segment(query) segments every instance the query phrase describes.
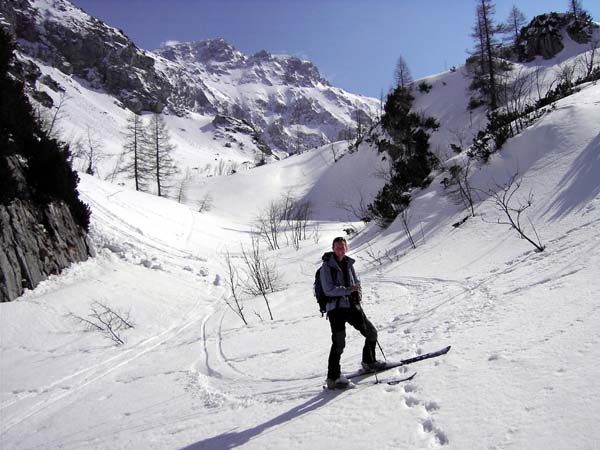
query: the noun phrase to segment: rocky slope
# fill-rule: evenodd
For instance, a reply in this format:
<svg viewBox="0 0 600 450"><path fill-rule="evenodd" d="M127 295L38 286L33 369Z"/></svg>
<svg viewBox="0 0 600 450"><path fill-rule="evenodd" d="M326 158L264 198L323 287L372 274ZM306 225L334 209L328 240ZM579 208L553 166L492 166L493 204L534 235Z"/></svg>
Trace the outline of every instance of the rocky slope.
<svg viewBox="0 0 600 450"><path fill-rule="evenodd" d="M34 118L34 113L24 93L22 83L14 79L9 70L13 57L13 44L8 34L0 29L0 302L10 301L21 295L25 288L32 288L50 275L59 273L73 262L85 260L91 251L86 241L89 222L89 210L79 199L76 189L78 178L69 165L69 150L45 133Z"/></svg>
<svg viewBox="0 0 600 450"><path fill-rule="evenodd" d="M318 69L311 63L294 57L271 54L264 50L248 57L221 39L177 44L151 52L140 49L121 31L107 25L64 0L15 0L10 2L0 2L0 19L17 39L20 52L33 60L53 67L84 82L87 87L107 92L125 107L136 112L148 111L157 112L166 110L179 116L197 113L204 115L227 115L245 121L254 128L261 140L274 150L292 153L336 140L357 128L357 121L364 127L376 116L379 106L375 99L354 95L332 86L320 76ZM58 82L46 76L41 82L49 86Z"/></svg>

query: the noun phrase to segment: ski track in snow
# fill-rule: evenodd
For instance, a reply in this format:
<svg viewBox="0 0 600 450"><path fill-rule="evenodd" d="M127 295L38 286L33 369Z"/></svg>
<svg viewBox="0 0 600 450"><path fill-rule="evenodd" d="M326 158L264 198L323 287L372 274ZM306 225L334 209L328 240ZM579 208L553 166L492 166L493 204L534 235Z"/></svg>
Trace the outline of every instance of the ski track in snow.
<svg viewBox="0 0 600 450"><path fill-rule="evenodd" d="M172 326L158 335L148 338L131 348L125 350L121 353L89 367L81 370L18 398L17 400L10 401L0 407L0 411L3 411L3 421L1 431L2 435L13 427L45 409L50 408L53 404L77 393L92 384L103 379L108 375L148 353L163 345L200 321L204 316L203 306L199 300L191 312L187 313L185 322ZM15 416L11 417L9 408L19 403L33 399L36 403L31 406L27 406L26 410Z"/></svg>

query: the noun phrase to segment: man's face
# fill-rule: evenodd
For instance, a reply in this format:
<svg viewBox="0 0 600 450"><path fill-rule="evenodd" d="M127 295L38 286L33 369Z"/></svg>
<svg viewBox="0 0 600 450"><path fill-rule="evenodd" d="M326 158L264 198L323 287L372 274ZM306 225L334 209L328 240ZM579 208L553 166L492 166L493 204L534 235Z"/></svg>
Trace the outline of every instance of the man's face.
<svg viewBox="0 0 600 450"><path fill-rule="evenodd" d="M335 242L333 245L333 250L335 254L337 259L341 261L345 255L348 249L347 247L347 243L342 241L338 241L340 242Z"/></svg>

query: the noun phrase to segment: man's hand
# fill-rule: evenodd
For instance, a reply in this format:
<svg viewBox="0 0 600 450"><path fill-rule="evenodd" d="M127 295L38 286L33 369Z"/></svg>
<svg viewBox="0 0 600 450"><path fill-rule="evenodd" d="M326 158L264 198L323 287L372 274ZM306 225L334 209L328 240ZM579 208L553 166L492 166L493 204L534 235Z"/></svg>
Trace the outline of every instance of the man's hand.
<svg viewBox="0 0 600 450"><path fill-rule="evenodd" d="M356 284L351 286L351 292L355 292L359 290L360 289L360 285Z"/></svg>

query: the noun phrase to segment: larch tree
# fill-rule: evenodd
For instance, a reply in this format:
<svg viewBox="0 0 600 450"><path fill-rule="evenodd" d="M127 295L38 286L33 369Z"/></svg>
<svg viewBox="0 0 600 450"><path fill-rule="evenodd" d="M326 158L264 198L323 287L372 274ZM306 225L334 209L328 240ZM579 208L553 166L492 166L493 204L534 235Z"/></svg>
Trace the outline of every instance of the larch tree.
<svg viewBox="0 0 600 450"><path fill-rule="evenodd" d="M507 36L507 40L513 44L517 44L520 31L522 27L526 25L527 21L526 17L520 9L514 4L511 10L510 9L509 15L505 23L503 24L502 29L503 33Z"/></svg>
<svg viewBox="0 0 600 450"><path fill-rule="evenodd" d="M399 56L395 68L394 75L397 86L404 88L408 88L412 84L413 80L407 63L405 59L401 56Z"/></svg>
<svg viewBox="0 0 600 450"><path fill-rule="evenodd" d="M578 21L580 17L584 11L580 0L569 0L568 3L568 12L572 14L577 22Z"/></svg>
<svg viewBox="0 0 600 450"><path fill-rule="evenodd" d="M495 6L491 0L477 0L476 13L476 21L471 35L475 41L475 49L473 53L478 59L478 65L480 73L476 73L476 77L479 77L479 88L487 98L491 110L495 110L498 106L498 102L497 81L499 68L495 61L496 55L496 49L498 45L497 35L501 28L494 23Z"/></svg>
<svg viewBox="0 0 600 450"><path fill-rule="evenodd" d="M152 156L150 146L150 142L141 116L133 112L128 119L125 134L125 142L123 147L123 151L125 158L125 162L119 171L126 173L129 178L135 180L135 187L137 191L143 190L147 187L148 181L153 177L152 168Z"/></svg>
<svg viewBox="0 0 600 450"><path fill-rule="evenodd" d="M150 120L149 129L149 136L151 153L152 157L151 168L156 183L158 196L166 196L171 185L173 176L177 174L178 170L172 158L172 153L175 148L170 141L169 133L164 118L159 114L154 114Z"/></svg>

